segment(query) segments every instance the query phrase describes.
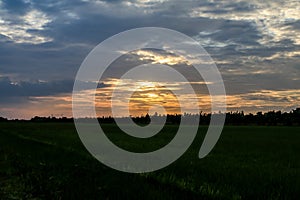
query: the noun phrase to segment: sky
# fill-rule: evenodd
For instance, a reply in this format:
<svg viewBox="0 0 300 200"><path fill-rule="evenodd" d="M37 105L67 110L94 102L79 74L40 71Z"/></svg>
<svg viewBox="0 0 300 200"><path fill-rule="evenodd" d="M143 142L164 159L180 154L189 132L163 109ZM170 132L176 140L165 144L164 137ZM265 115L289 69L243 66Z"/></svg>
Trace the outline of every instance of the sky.
<svg viewBox="0 0 300 200"><path fill-rule="evenodd" d="M11 118L30 118L37 115L42 116L72 116L72 92L75 76L83 60L94 47L104 40L116 34L129 29L143 27L162 27L172 29L183 33L193 38L201 44L214 60L223 78L227 95L227 110L232 111L241 110L254 113L261 111L276 110L289 111L300 106L300 0L255 0L251 1L241 0L203 0L199 1L159 0L54 0L1 0L0 5L0 116ZM142 113L145 109L140 109L142 104L166 100L173 103L168 108L170 112L177 112L173 95L169 92L161 93L163 86L155 86L154 82L142 81L132 83L129 79L122 83L125 89L137 84L137 89L141 91L134 94L131 102L136 115ZM178 56L163 52L159 52L148 50L141 50L121 58L113 64L117 67L122 67L127 64L148 62L179 66L186 65ZM101 83L98 92L100 107L96 114L103 115L107 114L106 105L111 89L119 80L115 79L113 74ZM194 85L199 85L203 94L199 101L204 111L208 111L210 99L205 95L205 84L199 80ZM185 83L166 82L165 86L177 88ZM86 88L82 93L89 93L89 83L84 83ZM190 108L194 105L185 105Z"/></svg>

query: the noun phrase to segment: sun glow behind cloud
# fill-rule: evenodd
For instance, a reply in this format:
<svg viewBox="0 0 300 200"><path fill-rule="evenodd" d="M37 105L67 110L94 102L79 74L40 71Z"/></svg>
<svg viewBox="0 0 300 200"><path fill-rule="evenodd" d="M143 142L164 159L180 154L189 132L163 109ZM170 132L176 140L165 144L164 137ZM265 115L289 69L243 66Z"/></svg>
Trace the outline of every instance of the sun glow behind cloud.
<svg viewBox="0 0 300 200"><path fill-rule="evenodd" d="M245 113L261 111L278 110L289 111L297 106L300 101L300 92L299 88L294 90L263 90L242 94L232 94L227 96L227 107L229 111L245 110ZM27 104L20 105L15 108L2 108L1 110L6 116L10 117L14 116L15 109L18 109L20 118L30 118L36 115L43 116L48 116L52 115L58 117L63 116L72 117L71 105L72 99L68 93L64 95L41 97L32 97L30 102ZM134 93L133 94L130 101L129 107L131 115L135 116L145 115L151 107L158 104L166 106L168 113L180 113L177 100L171 93L166 91L162 88L153 89L147 88L148 91L141 92L141 90ZM97 90L96 99L96 110L98 116L111 116L111 96L112 88L103 88ZM198 104L203 112L210 112L211 97L207 94L198 95ZM125 100L121 98L116 98L114 103L122 109L128 109L128 105L124 105ZM88 95L92 95L94 91L86 90L81 92L84 104L87 103L85 97ZM183 96L186 102L184 106L193 108L195 105L189 104L189 100L192 96L187 94ZM124 87L128 89L129 83L124 83ZM158 110L158 114L164 114L162 110ZM119 116L124 116L124 114L120 112ZM148 114L154 114L152 111Z"/></svg>
<svg viewBox="0 0 300 200"><path fill-rule="evenodd" d="M180 106L177 98L172 91L179 91L183 89L183 85L180 83L165 83L142 80L121 79L111 79L106 82L111 87L99 88L97 89L95 106L96 104L97 114L100 116L107 115L111 115L111 107L112 105L120 110L119 116L125 116L125 111L129 109L131 115L136 116L148 113L151 107L159 105L164 107L166 109L166 113L171 114L180 114ZM129 93L129 92L133 94L127 99L124 98L125 94ZM188 102L184 106L190 106ZM178 97L183 99L183 95ZM190 107L191 111L194 109Z"/></svg>

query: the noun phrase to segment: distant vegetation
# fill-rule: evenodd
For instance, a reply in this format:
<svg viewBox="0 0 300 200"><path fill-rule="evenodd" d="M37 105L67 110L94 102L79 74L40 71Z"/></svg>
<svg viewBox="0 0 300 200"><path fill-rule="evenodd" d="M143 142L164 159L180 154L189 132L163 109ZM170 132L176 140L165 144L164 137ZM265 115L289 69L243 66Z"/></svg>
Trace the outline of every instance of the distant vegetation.
<svg viewBox="0 0 300 200"><path fill-rule="evenodd" d="M258 112L255 114L250 113L246 115L243 111L231 112L226 113L226 125L270 125L275 126L279 125L284 126L300 126L300 108L298 108L289 112L276 111L262 112ZM140 124L146 124L150 123L151 119L163 117L166 117L166 124L180 124L181 118L189 118L191 121L197 119L200 115L200 125L208 125L212 114L202 112L198 114L192 114L186 113L182 115L177 114L173 115L168 114L167 116L161 115L157 113L151 116L148 114L141 116L135 117L131 117L134 122ZM9 120L0 116L0 121L20 121L43 122L73 122L73 118L61 117L60 118L54 117L42 117L36 116L29 120L17 120L19 119ZM97 119L101 123L115 123L114 118L109 116L110 117L101 117ZM84 118L80 120L89 122L90 118ZM213 115L219 115L223 113L216 113Z"/></svg>

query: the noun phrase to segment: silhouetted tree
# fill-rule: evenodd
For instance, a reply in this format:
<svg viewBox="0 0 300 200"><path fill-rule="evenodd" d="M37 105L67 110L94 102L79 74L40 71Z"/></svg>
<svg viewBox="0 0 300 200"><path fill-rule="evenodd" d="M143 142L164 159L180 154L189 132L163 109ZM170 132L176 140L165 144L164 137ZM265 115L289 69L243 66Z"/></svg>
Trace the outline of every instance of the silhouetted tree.
<svg viewBox="0 0 300 200"><path fill-rule="evenodd" d="M255 114L251 114L253 113L246 114L242 111L230 112L226 113L226 119L225 124L230 125L270 125L274 126L279 125L290 126L295 125L300 126L300 108L297 108L289 112L273 111L275 110L264 113L262 112L258 112ZM129 116L135 123L142 124L148 124L152 121L154 123L160 120L158 119L166 116L166 124L179 124L183 118L187 121L193 123L200 117L199 125L209 125L212 115L219 115L223 113L214 114L201 112L196 114L186 113L182 115L178 114L173 114L161 115L156 112L152 117L148 113L144 116L145 115L135 117ZM44 117L36 116L28 121L35 122L73 122L73 118L62 117L58 118L53 116ZM115 123L114 118L110 116L106 117L105 116L96 119L101 123ZM9 120L0 116L0 122L9 121L22 121L26 122L26 120L19 120L17 119L13 120ZM89 118L82 118L77 120L84 122L89 122L93 119ZM123 118L126 119L126 117Z"/></svg>
<svg viewBox="0 0 300 200"><path fill-rule="evenodd" d="M0 122L5 122L9 120L6 118L0 117Z"/></svg>

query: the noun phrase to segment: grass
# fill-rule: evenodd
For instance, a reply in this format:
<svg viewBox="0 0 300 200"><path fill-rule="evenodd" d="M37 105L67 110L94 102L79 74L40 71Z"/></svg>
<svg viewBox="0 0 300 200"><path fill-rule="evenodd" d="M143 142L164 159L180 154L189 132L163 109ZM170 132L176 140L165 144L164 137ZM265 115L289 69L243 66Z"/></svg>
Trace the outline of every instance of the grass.
<svg viewBox="0 0 300 200"><path fill-rule="evenodd" d="M130 174L116 171L105 166L96 160L87 152L79 139L73 124L69 123L11 123L0 123L0 199L298 199L300 195L300 127L269 127L231 126L225 127L220 139L211 153L203 159L198 159L198 152L207 127L200 127L198 135L192 145L182 157L168 167L155 172L143 174ZM169 125L164 128L162 132L150 139L134 139L122 133L115 125L107 124L103 128L111 140L120 147L133 151L140 152L155 150L168 143L173 137L178 127Z"/></svg>

